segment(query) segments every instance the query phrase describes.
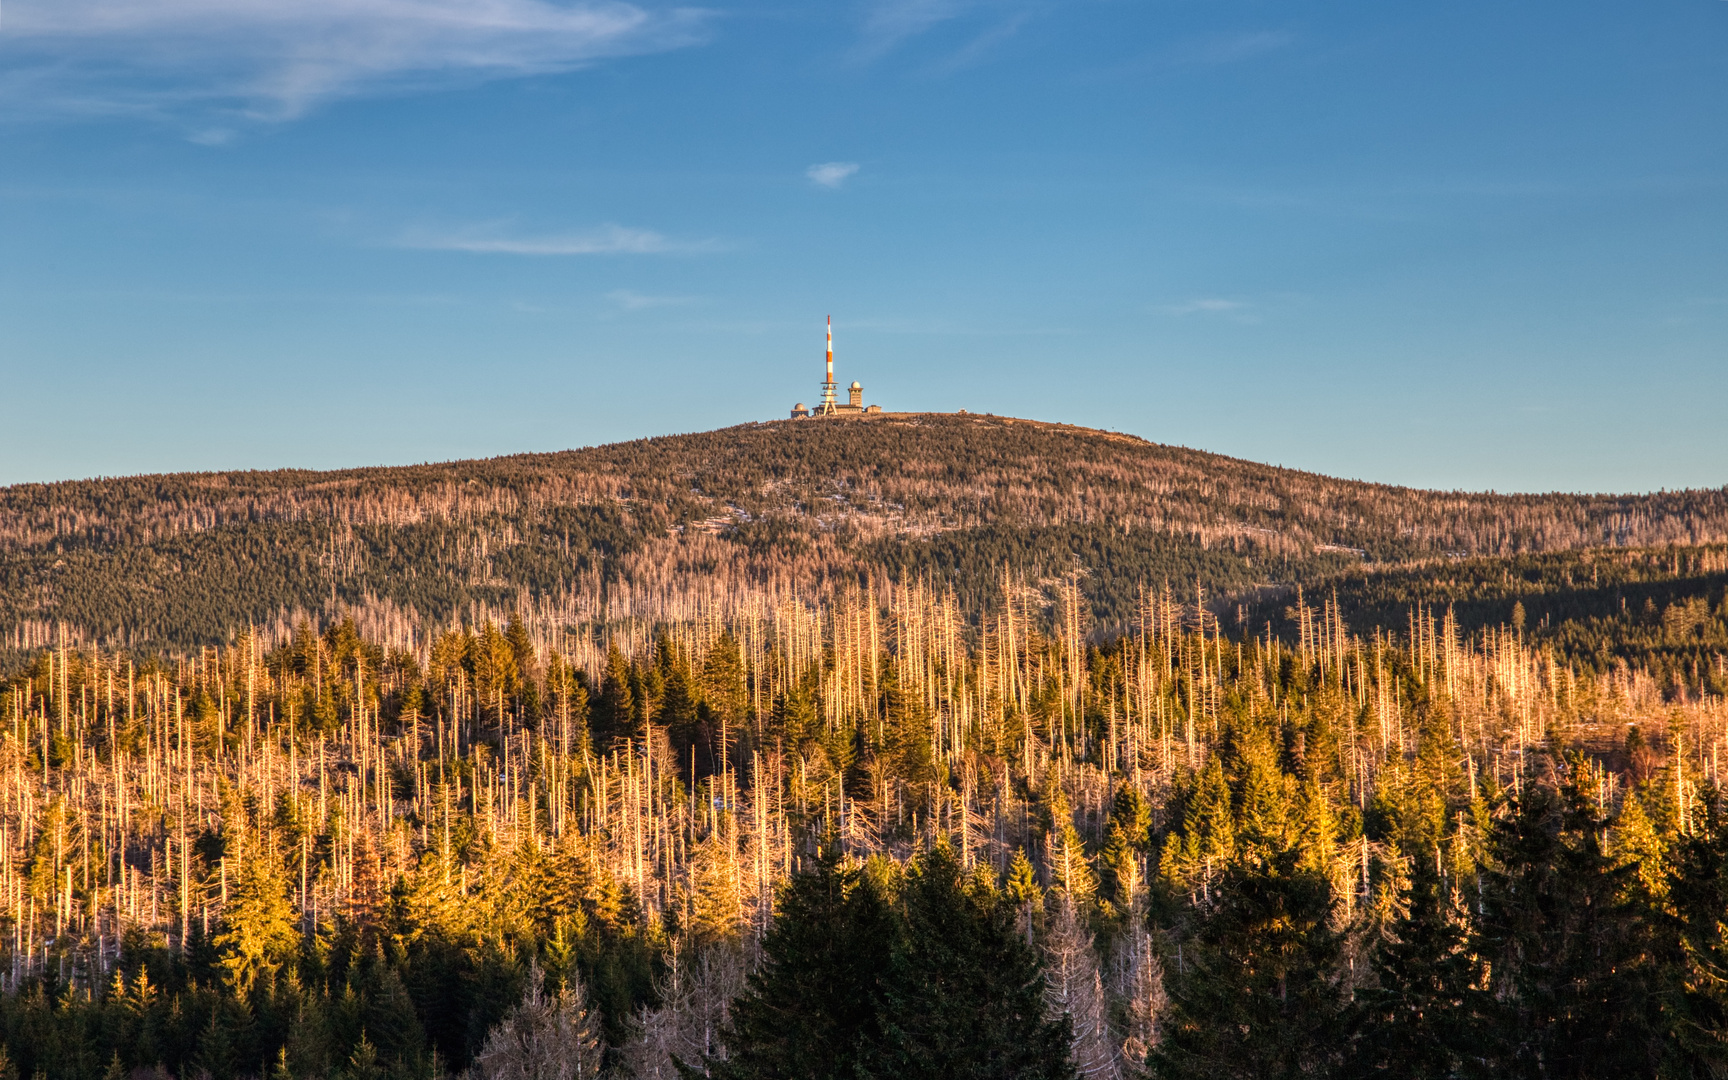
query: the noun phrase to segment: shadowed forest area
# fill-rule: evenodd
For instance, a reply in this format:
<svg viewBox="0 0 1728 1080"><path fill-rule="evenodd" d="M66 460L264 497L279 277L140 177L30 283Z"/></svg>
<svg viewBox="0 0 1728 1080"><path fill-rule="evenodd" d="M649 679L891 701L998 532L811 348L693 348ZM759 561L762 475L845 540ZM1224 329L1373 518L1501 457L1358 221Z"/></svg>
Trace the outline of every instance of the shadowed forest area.
<svg viewBox="0 0 1728 1080"><path fill-rule="evenodd" d="M0 1077L972 1077L1703 1077L1728 1073L1728 821L1718 770L1728 732L1728 495L1492 496L1403 491L1279 470L1095 432L982 417L887 417L854 423L774 424L548 456L346 473L159 477L5 489L0 510Z"/></svg>

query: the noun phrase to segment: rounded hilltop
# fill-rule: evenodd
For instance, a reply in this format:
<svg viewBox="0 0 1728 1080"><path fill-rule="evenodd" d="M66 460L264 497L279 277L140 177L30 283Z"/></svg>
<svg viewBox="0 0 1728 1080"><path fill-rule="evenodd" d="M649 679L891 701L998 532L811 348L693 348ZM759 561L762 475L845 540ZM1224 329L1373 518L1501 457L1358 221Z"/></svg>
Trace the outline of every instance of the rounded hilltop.
<svg viewBox="0 0 1728 1080"><path fill-rule="evenodd" d="M1211 596L1415 561L1716 541L1728 537L1728 490L1673 491L1647 495L1508 495L1429 491L1331 478L1067 424L972 413L861 412L760 422L565 451L398 467L164 475L0 488L0 578L14 584L0 596L0 631L58 621L165 645L221 640L235 628L339 604L373 605L445 619L480 605L588 603L672 586L700 591L718 582L775 582L785 586L927 574L983 596L1007 564L1031 571L1086 569L1090 601L1101 619L1128 617L1140 584L1200 580Z"/></svg>

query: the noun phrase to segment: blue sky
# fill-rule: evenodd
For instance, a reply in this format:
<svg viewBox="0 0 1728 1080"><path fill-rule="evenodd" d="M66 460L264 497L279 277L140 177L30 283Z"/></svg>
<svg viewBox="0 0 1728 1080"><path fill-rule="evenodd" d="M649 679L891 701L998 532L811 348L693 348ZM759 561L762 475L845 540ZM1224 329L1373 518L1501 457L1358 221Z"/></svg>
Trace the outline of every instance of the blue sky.
<svg viewBox="0 0 1728 1080"><path fill-rule="evenodd" d="M667 5L536 0L10 0L0 38L0 483L171 470L401 463L560 448L772 418L817 394L824 315L834 315L838 374L888 409L985 411L1081 424L1338 475L1443 488L1635 490L1728 484L1728 1L1429 4L957 0Z"/></svg>

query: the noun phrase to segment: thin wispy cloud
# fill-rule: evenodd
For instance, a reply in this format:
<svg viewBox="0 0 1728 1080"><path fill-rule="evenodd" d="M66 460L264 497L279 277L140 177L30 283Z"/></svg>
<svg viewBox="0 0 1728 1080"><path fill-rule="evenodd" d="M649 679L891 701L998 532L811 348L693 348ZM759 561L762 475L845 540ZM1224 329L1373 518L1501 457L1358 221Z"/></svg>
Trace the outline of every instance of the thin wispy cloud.
<svg viewBox="0 0 1728 1080"><path fill-rule="evenodd" d="M1234 33L1189 37L1160 45L1129 60L1095 68L1082 76L1083 81L1109 81L1158 74L1171 74L1251 62L1297 47L1302 43L1296 34L1280 29L1261 29Z"/></svg>
<svg viewBox="0 0 1728 1080"><path fill-rule="evenodd" d="M612 304L623 311L632 312L664 307L685 306L698 302L698 298L686 296L656 295L642 294L624 288L606 293L606 299Z"/></svg>
<svg viewBox="0 0 1728 1080"><path fill-rule="evenodd" d="M859 171L860 166L853 162L829 162L811 165L806 171L807 178L817 185L835 190L842 186L844 182Z"/></svg>
<svg viewBox="0 0 1728 1080"><path fill-rule="evenodd" d="M230 131L223 124L291 120L328 101L348 96L441 88L465 82L568 71L607 58L675 49L701 40L708 14L692 7L655 10L620 0L587 0L571 4L537 0L9 0L4 13L5 54L0 54L0 94L11 114L141 114L186 122L203 142L221 142Z"/></svg>
<svg viewBox="0 0 1728 1080"><path fill-rule="evenodd" d="M1031 11L1020 11L1012 14L988 27L959 49L932 67L933 73L944 75L951 74L980 62L986 58L990 52L1016 34L1032 15Z"/></svg>
<svg viewBox="0 0 1728 1080"><path fill-rule="evenodd" d="M861 32L865 52L879 55L905 40L922 34L936 26L964 14L973 4L965 0L880 0L867 6Z"/></svg>
<svg viewBox="0 0 1728 1080"><path fill-rule="evenodd" d="M395 246L413 249L530 256L633 255L693 254L718 250L720 245L714 240L675 240L655 231L612 225L607 225L585 232L533 235L511 234L491 226L452 230L412 229L401 235Z"/></svg>
<svg viewBox="0 0 1728 1080"><path fill-rule="evenodd" d="M1014 35L1040 5L1036 0L870 0L864 7L854 61L872 63L909 42L952 23L956 34L965 34L965 41L956 48L948 41L948 55L934 64L930 74L945 75L977 62L994 47Z"/></svg>
<svg viewBox="0 0 1728 1080"><path fill-rule="evenodd" d="M1240 310L1248 306L1243 302L1219 298L1197 298L1179 303L1164 306L1158 309L1167 314L1181 315L1199 313L1222 313Z"/></svg>
<svg viewBox="0 0 1728 1080"><path fill-rule="evenodd" d="M943 317L889 316L847 318L844 327L847 331L869 331L877 333L898 335L975 337L979 338L1045 336L1077 336L1077 332L1069 327L1032 324L1010 321L965 322Z"/></svg>
<svg viewBox="0 0 1728 1080"><path fill-rule="evenodd" d="M1254 59L1289 48L1297 41L1294 34L1280 30L1260 30L1249 32L1193 39L1179 45L1170 52L1170 59L1177 64L1204 66L1230 65Z"/></svg>
<svg viewBox="0 0 1728 1080"><path fill-rule="evenodd" d="M1248 302L1218 297L1198 297L1183 301L1159 306L1153 309L1161 314L1178 317L1194 316L1223 318L1236 323L1257 323L1261 321L1261 314L1255 310L1255 305Z"/></svg>

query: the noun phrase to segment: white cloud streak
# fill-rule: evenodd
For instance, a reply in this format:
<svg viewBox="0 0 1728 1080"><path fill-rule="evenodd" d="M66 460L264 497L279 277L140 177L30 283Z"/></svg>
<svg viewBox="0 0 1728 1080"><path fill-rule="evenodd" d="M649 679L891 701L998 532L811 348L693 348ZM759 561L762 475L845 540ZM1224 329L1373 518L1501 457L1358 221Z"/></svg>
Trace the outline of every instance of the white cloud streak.
<svg viewBox="0 0 1728 1080"><path fill-rule="evenodd" d="M1250 306L1244 302L1218 298L1197 298L1180 303L1164 306L1158 309L1162 313L1172 315L1205 314L1225 314L1241 311Z"/></svg>
<svg viewBox="0 0 1728 1080"><path fill-rule="evenodd" d="M866 0L853 60L870 64L912 41L947 27L943 43L936 47L949 53L934 63L926 74L945 76L976 63L999 45L1015 35L1028 20L1048 5L1040 0ZM952 38L963 35L967 40L955 50Z"/></svg>
<svg viewBox="0 0 1728 1080"><path fill-rule="evenodd" d="M921 35L936 26L964 14L970 5L964 0L878 0L869 6L862 29L866 50L873 54L886 51L903 40Z"/></svg>
<svg viewBox="0 0 1728 1080"><path fill-rule="evenodd" d="M1174 305L1166 309L1172 313L1179 314L1202 312L1214 313L1231 311L1239 309L1245 305L1240 302L1216 298L1201 298Z"/></svg>
<svg viewBox="0 0 1728 1080"><path fill-rule="evenodd" d="M395 246L413 249L531 256L621 255L695 254L719 249L716 241L679 241L650 230L607 225L587 232L531 236L504 235L491 226L452 231L411 230L403 234Z"/></svg>
<svg viewBox="0 0 1728 1080"><path fill-rule="evenodd" d="M287 121L337 97L439 88L455 83L567 71L602 59L682 47L701 39L708 14L688 7L656 12L622 0L582 0L569 4L540 0L9 0L4 13L5 52L0 54L0 93L10 113L135 114L232 122ZM222 129L210 127L204 141L221 141Z"/></svg>
<svg viewBox="0 0 1728 1080"><path fill-rule="evenodd" d="M1267 30L1192 40L1176 48L1170 55L1177 63L1201 66L1218 66L1238 63L1290 48L1297 40L1291 32L1278 30Z"/></svg>
<svg viewBox="0 0 1728 1080"><path fill-rule="evenodd" d="M852 162L830 162L811 165L806 171L806 176L817 185L833 189L839 188L846 180L859 171L860 165Z"/></svg>
<svg viewBox="0 0 1728 1080"><path fill-rule="evenodd" d="M606 293L606 299L623 311L638 311L664 307L689 305L697 302L696 298L683 296L645 295L624 288Z"/></svg>
<svg viewBox="0 0 1728 1080"><path fill-rule="evenodd" d="M1014 36L1031 17L1031 12L1014 13L995 25L988 28L955 53L933 67L934 72L940 74L952 74L979 62L998 46Z"/></svg>

